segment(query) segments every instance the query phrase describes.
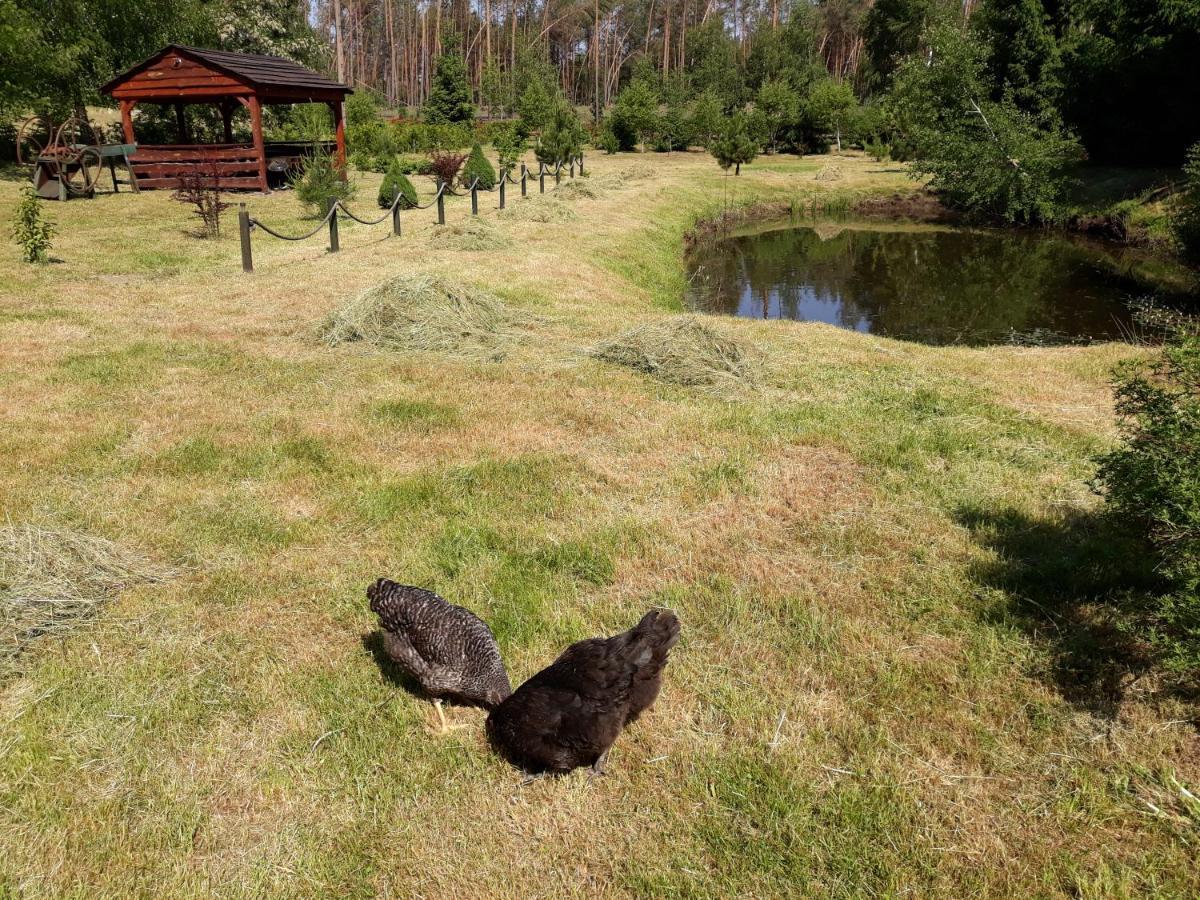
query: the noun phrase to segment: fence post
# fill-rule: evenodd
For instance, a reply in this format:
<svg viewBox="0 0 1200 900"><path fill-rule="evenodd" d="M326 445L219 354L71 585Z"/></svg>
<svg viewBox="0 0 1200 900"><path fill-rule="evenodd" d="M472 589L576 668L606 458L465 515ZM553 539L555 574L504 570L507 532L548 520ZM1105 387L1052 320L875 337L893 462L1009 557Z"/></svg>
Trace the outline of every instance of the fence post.
<svg viewBox="0 0 1200 900"><path fill-rule="evenodd" d="M340 250L337 220L337 205L335 204L331 210L329 218L329 252L337 252Z"/></svg>
<svg viewBox="0 0 1200 900"><path fill-rule="evenodd" d="M554 174L556 187L560 184L561 180L561 161L556 166Z"/></svg>
<svg viewBox="0 0 1200 900"><path fill-rule="evenodd" d="M570 162L569 174L572 179L575 177L575 162L573 158Z"/></svg>
<svg viewBox="0 0 1200 900"><path fill-rule="evenodd" d="M252 258L250 218L245 203L240 203L238 216L243 273L253 273L253 262Z"/></svg>
<svg viewBox="0 0 1200 900"><path fill-rule="evenodd" d="M437 199L438 223L440 226L445 224L444 204L443 191L444 185L440 185L438 190Z"/></svg>
<svg viewBox="0 0 1200 900"><path fill-rule="evenodd" d="M579 169L579 173L582 177L584 173L584 157L582 151L578 155Z"/></svg>
<svg viewBox="0 0 1200 900"><path fill-rule="evenodd" d="M545 193L545 168L544 164L540 164L539 169L539 193Z"/></svg>
<svg viewBox="0 0 1200 900"><path fill-rule="evenodd" d="M506 170L501 172L501 178L499 186L499 209L503 210L505 207L505 187L508 174Z"/></svg>
<svg viewBox="0 0 1200 900"><path fill-rule="evenodd" d="M478 215L477 179L472 183L471 190L471 215Z"/></svg>
<svg viewBox="0 0 1200 900"><path fill-rule="evenodd" d="M399 201L400 197L400 192L397 187L392 208L392 214L393 234L398 237L401 236L400 205Z"/></svg>
<svg viewBox="0 0 1200 900"><path fill-rule="evenodd" d="M520 181L521 197L527 197L527 177L528 173L527 166L522 161L521 168L521 177Z"/></svg>

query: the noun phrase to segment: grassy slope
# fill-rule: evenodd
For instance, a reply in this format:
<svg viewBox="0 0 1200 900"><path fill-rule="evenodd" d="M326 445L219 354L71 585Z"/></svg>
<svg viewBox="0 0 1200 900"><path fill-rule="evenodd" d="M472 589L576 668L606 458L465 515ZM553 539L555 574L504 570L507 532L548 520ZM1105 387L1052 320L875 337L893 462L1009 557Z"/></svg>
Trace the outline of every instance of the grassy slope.
<svg viewBox="0 0 1200 900"><path fill-rule="evenodd" d="M572 200L575 222L544 225L489 216L514 244L498 252L459 252L432 238L430 213L406 213L405 238L343 226L341 254L257 238L257 274L240 276L234 237L205 243L182 236L186 212L160 193L49 206L61 229L53 266L22 267L11 245L0 251L0 514L103 534L187 569L174 583L130 590L84 630L42 643L0 690L0 886L45 896L119 894L543 896L651 893L773 895L1195 893L1197 821L1178 805L1171 775L1195 786L1200 766L1188 715L1139 683L1120 700L1084 666L1070 667L1068 603L1050 621L1032 614L1088 589L1073 553L1089 539L1088 458L1112 432L1106 373L1130 348L936 350L808 324L720 322L762 350L771 376L764 391L730 400L661 385L583 357L578 350L635 322L671 314L681 290L680 234L735 184L738 200L911 189L900 171L857 160L840 183L813 180L821 160L769 160L726 182L706 156L590 158L603 197ZM686 625L657 708L618 742L605 780L576 776L517 788L518 775L484 748L479 710L452 710L470 728L432 737L432 707L386 681L362 639L373 627L362 589L380 573L432 586L491 620L515 680L527 677L573 639L623 628L653 602L676 607ZM321 347L313 327L344 298L394 272L455 272L538 314L522 347L499 363ZM250 199L263 219L298 226L293 196ZM0 208L7 220L17 186L3 183Z"/></svg>

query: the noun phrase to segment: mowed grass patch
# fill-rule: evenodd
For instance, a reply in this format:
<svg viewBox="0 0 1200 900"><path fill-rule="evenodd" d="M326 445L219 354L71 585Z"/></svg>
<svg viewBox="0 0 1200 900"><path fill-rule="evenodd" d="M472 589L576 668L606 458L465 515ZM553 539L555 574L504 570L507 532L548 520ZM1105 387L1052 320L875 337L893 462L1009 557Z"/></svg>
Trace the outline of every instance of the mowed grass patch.
<svg viewBox="0 0 1200 900"><path fill-rule="evenodd" d="M599 197L509 199L509 207L570 210L573 232L484 208L522 252L459 252L432 241L432 213L405 213L403 237L347 226L340 252L255 237L256 273L240 276L235 234L208 243L180 237L188 216L161 191L57 205L56 265L32 268L0 252L2 308L60 308L69 318L8 322L0 362L0 513L100 535L186 570L181 577L126 589L81 628L29 646L0 696L0 894L77 895L263 896L1193 896L1200 887L1187 791L1196 794L1195 709L1107 658L1113 677L1073 687L1076 605L1122 580L1071 513L1091 510L1088 457L1112 438L1107 369L1138 350L1113 345L1049 350L926 348L804 323L706 321L760 356L761 391L682 386L574 352L665 316L683 297L683 236L698 218L752 202L829 201L912 190L901 166L841 156L844 178L829 188L812 177L826 159L769 157L726 179L706 153L588 156ZM379 576L425 585L481 614L495 629L514 683L546 666L572 641L626 630L652 605L675 609L684 624L658 704L617 741L606 778L522 779L485 745L482 710L450 708L457 731L438 737L433 707L381 665L364 588ZM313 324L398 273L438 272L545 318L503 325L506 362L493 364L493 337L455 334L447 349L315 341ZM244 198L256 217L291 231L307 227L293 191ZM452 199L447 220L469 222L467 201Z"/></svg>
<svg viewBox="0 0 1200 900"><path fill-rule="evenodd" d="M589 353L597 359L629 368L668 383L686 387L697 387L726 392L739 388L752 388L758 383L758 367L752 351L735 337L724 335L718 327L694 317L678 317L635 327L593 347Z"/></svg>

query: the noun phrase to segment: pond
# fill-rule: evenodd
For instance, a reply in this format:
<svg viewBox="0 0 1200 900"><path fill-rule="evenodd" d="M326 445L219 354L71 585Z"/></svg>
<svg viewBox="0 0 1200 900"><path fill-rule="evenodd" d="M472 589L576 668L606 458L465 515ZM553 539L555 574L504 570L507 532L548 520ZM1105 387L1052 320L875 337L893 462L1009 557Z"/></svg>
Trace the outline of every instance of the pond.
<svg viewBox="0 0 1200 900"><path fill-rule="evenodd" d="M821 322L844 328L930 344L1069 343L1126 338L1139 330L1133 322L1130 300L1152 296L1168 306L1187 306L1188 300L1160 284L1153 258L1092 242L1030 232L946 228L939 226L820 221L808 224L778 223L705 241L693 249L688 262L687 305L698 311L758 318Z"/></svg>

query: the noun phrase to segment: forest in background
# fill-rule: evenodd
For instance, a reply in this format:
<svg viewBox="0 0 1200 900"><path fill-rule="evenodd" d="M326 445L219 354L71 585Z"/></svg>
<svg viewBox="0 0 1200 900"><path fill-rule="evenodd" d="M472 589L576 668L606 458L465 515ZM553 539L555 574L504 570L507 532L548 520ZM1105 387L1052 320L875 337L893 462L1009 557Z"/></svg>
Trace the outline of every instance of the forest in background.
<svg viewBox="0 0 1200 900"><path fill-rule="evenodd" d="M429 97L438 57L449 47L462 56L474 100L488 115L509 116L518 105L532 68L546 69L569 102L601 115L640 74L653 73L664 105L715 101L726 112L764 99L762 90L785 85L803 101L826 80L852 87L856 99L870 106L888 97L906 60L929 61L938 26L964 26L981 42L988 98L1008 101L1043 128L1060 128L1079 139L1089 160L1102 163L1179 165L1199 133L1200 79L1195 78L1195 60L1200 57L1200 3L1195 0L833 0L788 3L783 0L582 0L112 0L0 0L0 57L5 60L0 102L9 116L40 106L100 101L96 87L168 42L287 56L327 71L359 90L375 91L391 108L420 107Z"/></svg>

